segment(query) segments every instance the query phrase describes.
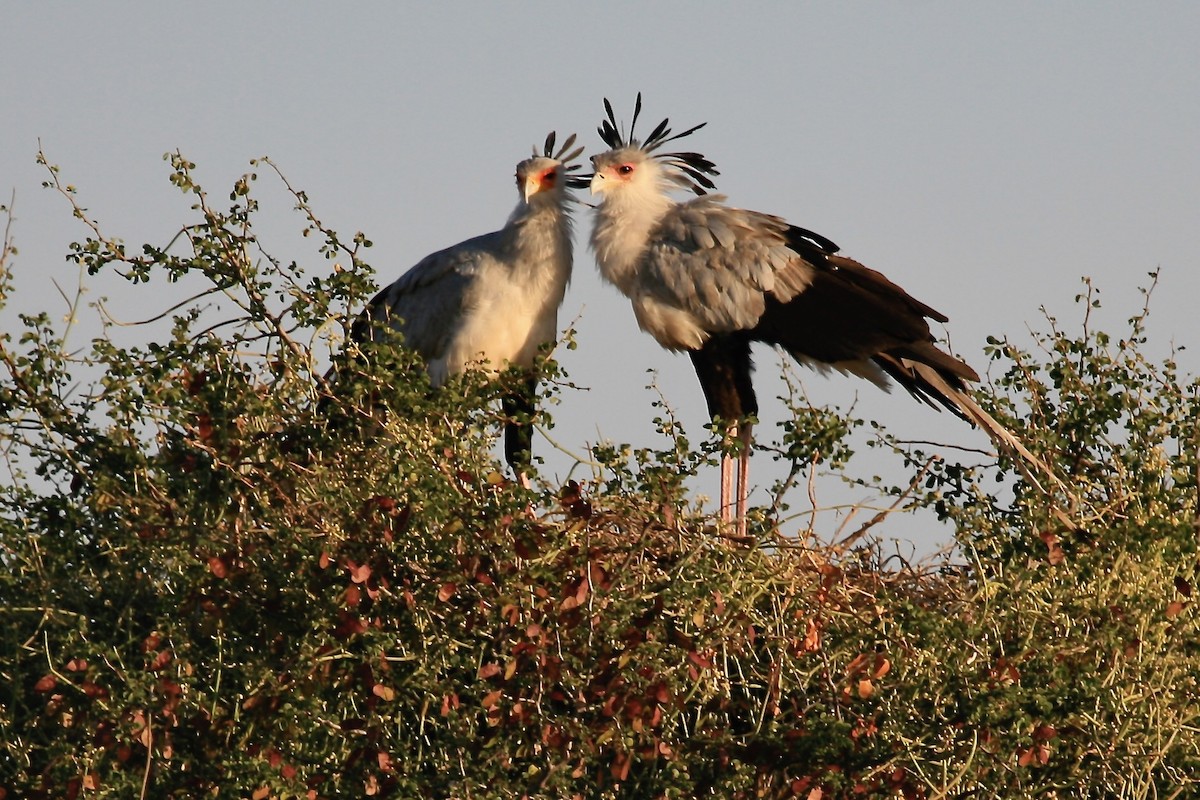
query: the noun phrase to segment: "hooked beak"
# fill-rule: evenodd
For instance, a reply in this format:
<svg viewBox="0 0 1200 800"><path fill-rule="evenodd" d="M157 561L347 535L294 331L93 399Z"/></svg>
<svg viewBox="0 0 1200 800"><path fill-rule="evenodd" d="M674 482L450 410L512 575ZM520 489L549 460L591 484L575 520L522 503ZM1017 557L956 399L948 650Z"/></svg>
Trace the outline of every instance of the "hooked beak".
<svg viewBox="0 0 1200 800"><path fill-rule="evenodd" d="M525 202L528 203L531 197L540 191L542 187L539 177L535 175L531 175L524 178L522 185L522 192Z"/></svg>
<svg viewBox="0 0 1200 800"><path fill-rule="evenodd" d="M598 171L593 175L589 185L591 194L593 195L601 193L605 191L607 187L606 179L602 172Z"/></svg>

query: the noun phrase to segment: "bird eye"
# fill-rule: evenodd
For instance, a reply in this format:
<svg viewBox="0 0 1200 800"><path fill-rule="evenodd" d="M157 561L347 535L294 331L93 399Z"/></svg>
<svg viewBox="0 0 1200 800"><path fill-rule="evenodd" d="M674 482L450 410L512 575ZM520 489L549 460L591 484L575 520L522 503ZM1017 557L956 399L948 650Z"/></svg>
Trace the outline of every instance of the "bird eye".
<svg viewBox="0 0 1200 800"><path fill-rule="evenodd" d="M633 172L634 169L632 165L628 164L622 164L617 168L618 173L622 175L627 175Z"/></svg>

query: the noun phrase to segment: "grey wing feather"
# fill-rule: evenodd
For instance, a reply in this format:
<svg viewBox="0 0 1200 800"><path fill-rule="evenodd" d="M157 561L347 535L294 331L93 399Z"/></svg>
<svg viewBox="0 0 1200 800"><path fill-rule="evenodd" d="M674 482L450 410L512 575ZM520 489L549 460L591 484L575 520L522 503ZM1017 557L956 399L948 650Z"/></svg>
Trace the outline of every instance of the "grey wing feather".
<svg viewBox="0 0 1200 800"><path fill-rule="evenodd" d="M642 272L642 291L667 304L688 311L707 331L730 331L753 327L764 311L766 293L785 303L812 283L815 267L787 246L788 223L778 217L724 206L720 195L708 195L677 206L662 219Z"/></svg>
<svg viewBox="0 0 1200 800"><path fill-rule="evenodd" d="M376 295L356 322L351 335L356 341L378 341L387 326L402 334L406 345L416 351L427 361L442 357L459 326L457 322L472 303L472 289L495 234L487 234L429 255Z"/></svg>

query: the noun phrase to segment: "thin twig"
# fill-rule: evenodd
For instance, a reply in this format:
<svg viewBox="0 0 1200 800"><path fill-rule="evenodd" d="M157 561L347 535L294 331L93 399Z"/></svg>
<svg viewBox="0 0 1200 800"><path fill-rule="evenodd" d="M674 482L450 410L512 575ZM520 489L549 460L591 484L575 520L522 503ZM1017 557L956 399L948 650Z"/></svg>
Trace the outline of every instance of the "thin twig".
<svg viewBox="0 0 1200 800"><path fill-rule="evenodd" d="M131 327L147 325L160 320L175 311L208 295L223 291L216 287L210 287L190 297L180 301L160 313L146 319L128 322L119 320L108 311L103 300L98 301L97 305L107 321L119 327Z"/></svg>
<svg viewBox="0 0 1200 800"><path fill-rule="evenodd" d="M935 455L929 458L914 477L905 491L899 495L889 508L879 512L854 532L839 542L832 546L831 550L838 555L842 555L856 542L860 539L873 527L882 521L893 512L910 496L934 462L939 461L940 457Z"/></svg>
<svg viewBox="0 0 1200 800"><path fill-rule="evenodd" d="M153 740L152 721L153 713L148 708L145 717L146 721L147 755L144 771L140 796L140 800L145 800L148 791L153 754Z"/></svg>
<svg viewBox="0 0 1200 800"><path fill-rule="evenodd" d="M814 452L810 465L807 487L807 492L811 507L809 524L807 532L809 536L813 535L815 529L818 506L816 491L816 467L819 460L819 452Z"/></svg>

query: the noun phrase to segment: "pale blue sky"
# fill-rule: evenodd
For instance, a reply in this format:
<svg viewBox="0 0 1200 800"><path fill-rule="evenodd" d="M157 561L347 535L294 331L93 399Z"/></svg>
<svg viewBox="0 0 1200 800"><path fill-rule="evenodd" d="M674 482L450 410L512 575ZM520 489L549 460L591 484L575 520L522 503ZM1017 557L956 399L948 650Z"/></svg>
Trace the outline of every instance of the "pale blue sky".
<svg viewBox="0 0 1200 800"><path fill-rule="evenodd" d="M511 167L551 130L578 132L593 153L605 95L627 116L636 91L644 92L648 124L668 115L680 126L709 122L688 144L718 162L719 186L734 204L780 215L823 234L949 316L953 348L981 369L986 335L1023 337L1043 306L1071 321L1080 275L1095 277L1107 306L1100 323L1116 329L1138 308L1147 271L1163 268L1149 334L1164 353L1170 342L1194 346L1200 329L1192 310L1200 291L1200 3L740 3L437 3L10 3L0 14L0 196L16 190L17 294L0 323L11 329L16 311L64 308L50 280L73 287L77 271L62 260L68 242L85 235L59 197L39 188L44 175L34 163L38 140L107 231L131 242L164 242L187 217L188 201L167 183L162 153L178 148L199 165L198 178L219 197L255 156L270 155L309 196L322 219L346 234L363 229L376 244L368 258L387 283L428 252L501 225L515 201ZM575 381L593 390L565 394L553 435L577 451L599 438L653 446L648 369L698 440L706 414L688 359L666 353L636 329L627 301L600 281L585 243L591 220L579 213L575 276L560 318L579 316L579 349L562 359ZM983 447L984 435L895 393L889 397L862 383L801 373L814 402L850 402L898 435ZM321 271L329 266L297 243L288 199L266 178L256 191L267 210L261 235ZM764 439L775 437L776 357L766 350L758 355ZM136 318L159 304L105 279L89 295L109 295L114 311ZM911 519L884 530L929 545L949 535ZM571 462L541 444L552 473L565 474ZM754 470L763 485L774 472L762 454ZM696 487L712 494L716 477ZM830 502L847 498L830 485Z"/></svg>

